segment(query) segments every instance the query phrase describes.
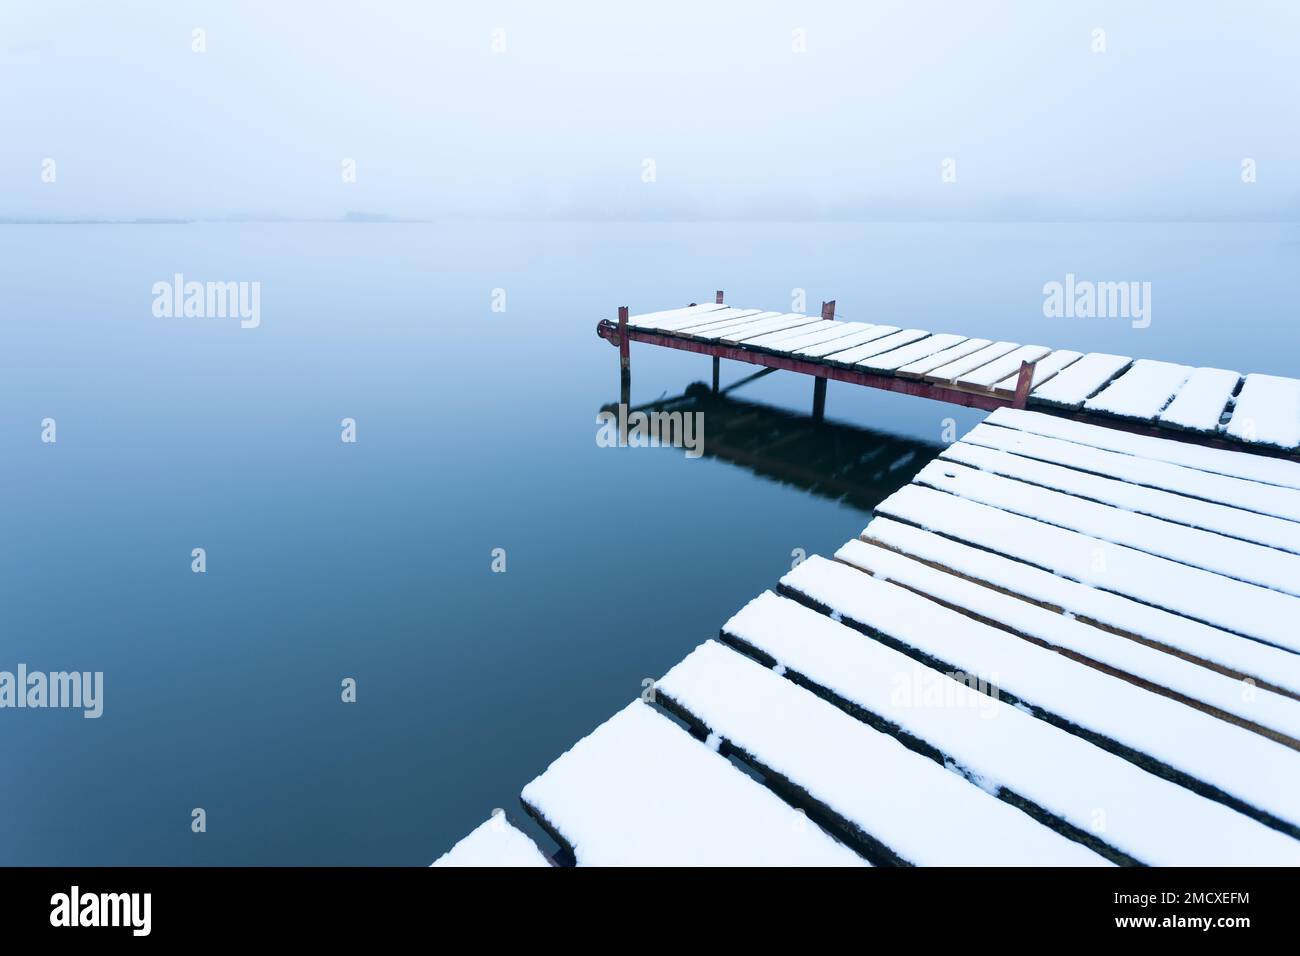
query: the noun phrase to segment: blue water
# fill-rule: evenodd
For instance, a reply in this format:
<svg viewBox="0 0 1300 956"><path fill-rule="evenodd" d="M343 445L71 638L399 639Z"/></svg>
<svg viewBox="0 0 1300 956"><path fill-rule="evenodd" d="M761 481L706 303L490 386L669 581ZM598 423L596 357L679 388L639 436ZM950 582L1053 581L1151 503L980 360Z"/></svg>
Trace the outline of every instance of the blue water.
<svg viewBox="0 0 1300 956"><path fill-rule="evenodd" d="M88 721L72 710L0 710L0 864L427 864L498 806L520 819L518 789L578 738L615 711L790 567L792 549L828 553L863 527L871 507L932 455L949 417L964 432L980 413L832 382L826 414L866 442L901 442L900 466L845 494L782 474L809 468L777 451L764 468L667 449L597 448L595 412L618 398L617 353L593 332L622 303L640 312L702 300L719 287L736 303L788 310L793 288L806 289L809 309L836 297L841 317L1290 375L1300 348L1294 301L1300 232L1288 225L303 224L0 226L0 669L104 671L104 717ZM150 287L179 271L196 280L260 281L262 326L244 331L232 319L155 319ZM1152 325L1144 330L1118 319L1043 319L1041 287L1065 277L1152 282ZM634 345L632 402L675 396L710 373L708 358ZM732 393L736 398L806 415L812 396L808 379L776 372ZM342 418L357 420L358 443L340 442ZM194 547L207 549L207 574L189 570ZM340 702L342 678L357 680L357 703ZM57 444L39 440L45 417L57 420ZM207 811L207 833L190 832L194 807ZM507 573L491 572L492 549L506 549ZM724 385L753 370L724 362ZM506 312L490 310L496 288L506 290Z"/></svg>

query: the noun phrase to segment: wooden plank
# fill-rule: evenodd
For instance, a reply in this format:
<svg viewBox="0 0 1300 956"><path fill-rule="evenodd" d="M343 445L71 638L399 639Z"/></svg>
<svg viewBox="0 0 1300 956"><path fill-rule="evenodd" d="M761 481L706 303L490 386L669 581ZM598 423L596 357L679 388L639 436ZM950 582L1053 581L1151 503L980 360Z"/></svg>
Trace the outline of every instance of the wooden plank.
<svg viewBox="0 0 1300 956"><path fill-rule="evenodd" d="M1006 342L995 342L978 351L968 354L945 365L940 366L922 375L923 380L933 382L953 382L961 376L985 365L1018 347L1018 343Z"/></svg>
<svg viewBox="0 0 1300 956"><path fill-rule="evenodd" d="M1168 491L1023 456L997 448L999 432L1015 441L1016 433L981 424L961 441L945 450L942 457L987 472L1045 487L1111 506L1300 555L1300 523L1257 513Z"/></svg>
<svg viewBox="0 0 1300 956"><path fill-rule="evenodd" d="M832 321L831 325L819 331L806 333L781 341L773 350L789 354L798 352L803 349L867 331L873 328L869 323Z"/></svg>
<svg viewBox="0 0 1300 956"><path fill-rule="evenodd" d="M693 319L706 313L720 311L726 309L726 305L711 303L693 306L653 312L630 316L628 322L631 327L665 329L680 322Z"/></svg>
<svg viewBox="0 0 1300 956"><path fill-rule="evenodd" d="M1249 525L1251 513L1300 522L1300 491L1243 478L1199 470L1185 465L1145 458L1006 427L995 415L962 437L964 442L1011 452L1017 455L1109 477L1141 486L1166 490L1191 498L1230 506L1237 511L1243 526Z"/></svg>
<svg viewBox="0 0 1300 956"><path fill-rule="evenodd" d="M1300 598L1300 556L1092 501L1070 494L967 467L949 459L946 455L922 468L914 479L917 483L1035 520L1219 574L1226 579L1256 586L1262 595L1270 590ZM1300 600L1296 600L1290 611L1300 617ZM1251 599L1253 592L1241 591L1242 599ZM1296 635L1295 649L1300 650L1300 634Z"/></svg>
<svg viewBox="0 0 1300 956"><path fill-rule="evenodd" d="M1225 431L1230 436L1245 442L1291 450L1300 446L1300 380L1260 374L1248 374L1246 378Z"/></svg>
<svg viewBox="0 0 1300 956"><path fill-rule="evenodd" d="M865 359L858 363L861 366L875 371L890 372L966 340L966 336L944 333L940 333Z"/></svg>
<svg viewBox="0 0 1300 956"><path fill-rule="evenodd" d="M1031 381L1031 390L1047 381L1082 357L1082 353L1069 350L1055 350L1045 357L1040 359L1036 363ZM1015 370L993 386L995 392L1013 395L1017 386L1019 374L1019 366Z"/></svg>
<svg viewBox="0 0 1300 956"><path fill-rule="evenodd" d="M433 863L433 867L549 867L549 863L533 841L509 822L503 812L495 814L464 837L445 854Z"/></svg>
<svg viewBox="0 0 1300 956"><path fill-rule="evenodd" d="M788 599L765 592L722 625L724 640L755 651L801 684L811 686L874 725L905 736L928 748L933 758L1001 793L1008 793L1141 863L1152 865L1279 865L1300 863L1300 843L1218 803L1206 799L1146 771L1000 699L985 695L974 697L966 684L922 665L897 650ZM925 706L927 697L938 705Z"/></svg>
<svg viewBox="0 0 1300 956"><path fill-rule="evenodd" d="M833 329L841 331L846 323L830 320L816 320L806 325L792 327L768 333L746 340L745 344L750 347L771 347L804 336L813 335Z"/></svg>
<svg viewBox="0 0 1300 956"><path fill-rule="evenodd" d="M899 347L929 336L927 331L916 329L905 329L863 344L827 355L823 359L829 363L847 367L857 364L861 360Z"/></svg>
<svg viewBox="0 0 1300 956"><path fill-rule="evenodd" d="M711 323L702 327L692 327L678 330L674 334L702 340L717 340L721 335L757 326L764 322L781 317L782 313L770 312L756 312L749 315L719 323Z"/></svg>
<svg viewBox="0 0 1300 956"><path fill-rule="evenodd" d="M715 338L719 341L728 344L740 344L772 332L802 328L821 321L813 317L794 314L788 314L759 322L736 330L715 335L706 333L702 338Z"/></svg>
<svg viewBox="0 0 1300 956"><path fill-rule="evenodd" d="M696 332L738 325L745 321L756 321L763 318L779 315L781 313L752 309L729 309L722 312L712 313L707 316L701 317L704 321L696 322L690 321L671 330L674 335L690 335Z"/></svg>
<svg viewBox="0 0 1300 956"><path fill-rule="evenodd" d="M1300 776L1300 752L1043 648L844 564L813 555L781 579L782 586L836 612L847 623L884 636L946 671L996 678L996 691L1031 707L1037 715L1210 798L1217 799L1293 835L1300 834L1300 789L1293 785Z"/></svg>
<svg viewBox="0 0 1300 956"><path fill-rule="evenodd" d="M1294 696L1300 696L1300 655L1251 640L1164 609L1084 584L1045 569L1056 558L1028 548L1020 554L1031 564L879 516L863 531L863 539L911 556L942 569L1122 635L1166 650L1241 680L1249 680Z"/></svg>
<svg viewBox="0 0 1300 956"><path fill-rule="evenodd" d="M700 312L657 324L655 327L663 331L673 332L690 327L698 327L725 322L734 321L740 318L756 314L763 310L751 309L742 309L721 305L714 305L707 308L702 307Z"/></svg>
<svg viewBox="0 0 1300 956"><path fill-rule="evenodd" d="M934 354L904 366L897 371L900 376L910 378L920 378L926 373L965 356L976 352L992 344L988 339L967 339L966 340Z"/></svg>
<svg viewBox="0 0 1300 956"><path fill-rule="evenodd" d="M1017 375L1022 362L1035 362L1049 353L1051 349L1045 346L1024 345L1012 351L962 375L956 379L958 384L990 389L1014 370Z"/></svg>
<svg viewBox="0 0 1300 956"><path fill-rule="evenodd" d="M1108 414L1127 419L1150 422L1154 420L1186 382L1192 371L1190 367L1173 363L1140 359L1094 396L1083 403L1086 410Z"/></svg>
<svg viewBox="0 0 1300 956"><path fill-rule="evenodd" d="M882 862L904 862L919 865L980 866L1106 865L1106 861L931 760L724 645L710 640L696 649L655 684L657 700L740 752L769 778L773 775L806 796L810 813L829 811L839 836L868 855L885 850Z"/></svg>
<svg viewBox="0 0 1300 956"><path fill-rule="evenodd" d="M531 813L572 850L578 866L662 865L791 866L865 866L865 861L810 822L801 822L793 808L638 699L586 736L524 788L521 798Z"/></svg>
<svg viewBox="0 0 1300 956"><path fill-rule="evenodd" d="M1031 392L1031 400L1057 407L1076 409L1082 407L1083 403L1131 364L1132 358L1104 353L1088 353L1052 378Z"/></svg>
<svg viewBox="0 0 1300 956"><path fill-rule="evenodd" d="M836 559L974 617L1093 665L1186 704L1300 750L1300 700L1257 688L1245 695L1240 681L1182 658L1106 632L1095 627L943 571L893 551L856 540L846 543L835 555Z"/></svg>
<svg viewBox="0 0 1300 956"><path fill-rule="evenodd" d="M817 344L801 347L793 351L794 355L806 358L818 358L884 337L900 331L897 327L885 325L874 325L852 334Z"/></svg>
<svg viewBox="0 0 1300 956"><path fill-rule="evenodd" d="M1159 423L1166 426L1205 434L1217 432L1222 416L1242 378L1238 372L1214 368L1195 368L1168 407L1159 414Z"/></svg>
<svg viewBox="0 0 1300 956"><path fill-rule="evenodd" d="M1178 464L1201 470L1300 490L1300 462L1244 454L1232 450L1209 448L1152 436L1135 435L1114 429L1068 420L1056 416L1005 408L994 411L987 421L1003 426L1153 460Z"/></svg>
<svg viewBox="0 0 1300 956"><path fill-rule="evenodd" d="M1292 623L1297 617L1296 599L1289 595L1247 584L1138 550L1098 539L919 485L908 485L877 506L875 513L930 529L954 539L1012 557L1097 588L1125 596L1237 634L1293 651L1300 651L1300 638Z"/></svg>

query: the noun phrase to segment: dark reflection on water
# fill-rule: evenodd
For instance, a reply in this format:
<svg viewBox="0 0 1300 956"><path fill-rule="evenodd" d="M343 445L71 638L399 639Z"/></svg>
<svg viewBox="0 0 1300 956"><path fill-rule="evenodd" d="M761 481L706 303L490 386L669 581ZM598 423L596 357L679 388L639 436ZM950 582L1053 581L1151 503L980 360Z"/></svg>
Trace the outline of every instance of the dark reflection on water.
<svg viewBox="0 0 1300 956"><path fill-rule="evenodd" d="M628 412L677 412L703 415L702 456L739 465L760 477L869 512L881 501L908 482L918 468L941 451L944 446L861 426L827 420L736 397L734 389L765 373L761 372L718 393L702 382L692 383L682 394L631 407ZM618 415L618 404L603 405L601 411Z"/></svg>

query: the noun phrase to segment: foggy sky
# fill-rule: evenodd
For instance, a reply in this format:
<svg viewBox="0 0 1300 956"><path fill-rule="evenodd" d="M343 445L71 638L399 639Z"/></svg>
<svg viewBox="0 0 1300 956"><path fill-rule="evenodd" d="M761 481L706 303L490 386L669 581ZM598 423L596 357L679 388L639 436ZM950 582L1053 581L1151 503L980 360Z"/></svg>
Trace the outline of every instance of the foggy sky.
<svg viewBox="0 0 1300 956"><path fill-rule="evenodd" d="M672 1L649 3L218 2L2 0L0 21L0 218L85 218L281 216L333 218L352 211L404 217L1050 219L1300 219L1300 4L1292 2L934 2L837 3ZM1256 162L1258 182L1243 185L1240 165L1247 156ZM942 183L940 163L955 158L957 182ZM194 28L206 30L206 53L191 51ZM356 183L342 181L343 160L356 160ZM40 181L46 158L56 160L56 182ZM1105 29L1106 53L1090 50L1097 27ZM805 31L807 52L793 51L794 30ZM642 182L645 159L654 160L656 182ZM504 30L505 53L491 50L497 29Z"/></svg>

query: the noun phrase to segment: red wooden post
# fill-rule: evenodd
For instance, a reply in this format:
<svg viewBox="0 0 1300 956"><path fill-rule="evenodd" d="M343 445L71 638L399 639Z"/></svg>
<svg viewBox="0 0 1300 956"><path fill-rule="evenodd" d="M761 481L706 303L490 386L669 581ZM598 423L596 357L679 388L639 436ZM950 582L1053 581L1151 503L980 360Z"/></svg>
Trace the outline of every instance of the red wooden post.
<svg viewBox="0 0 1300 956"><path fill-rule="evenodd" d="M724 304L724 290L718 290L715 294L715 304Z"/></svg>
<svg viewBox="0 0 1300 956"><path fill-rule="evenodd" d="M618 338L620 353L620 360L621 368L626 371L630 369L630 343L628 335L628 325L629 309L625 306L618 308Z"/></svg>
<svg viewBox="0 0 1300 956"><path fill-rule="evenodd" d="M823 320L833 320L835 311L836 301L832 299L831 301L822 303L821 316Z"/></svg>
<svg viewBox="0 0 1300 956"><path fill-rule="evenodd" d="M1025 409L1032 382L1036 362L1022 361L1019 372L1012 407L1019 409Z"/></svg>

